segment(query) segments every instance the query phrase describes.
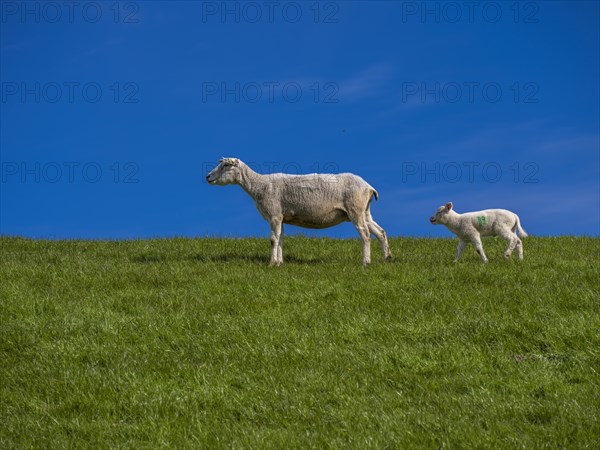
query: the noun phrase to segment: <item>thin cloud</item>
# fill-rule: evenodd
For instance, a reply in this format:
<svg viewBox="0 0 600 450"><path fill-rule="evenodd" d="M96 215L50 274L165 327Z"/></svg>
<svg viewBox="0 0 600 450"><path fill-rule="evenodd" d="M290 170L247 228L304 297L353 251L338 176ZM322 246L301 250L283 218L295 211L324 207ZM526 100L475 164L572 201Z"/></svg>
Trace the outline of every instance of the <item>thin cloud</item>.
<svg viewBox="0 0 600 450"><path fill-rule="evenodd" d="M597 149L600 144L600 136L596 134L569 129L556 129L549 121L536 120L523 123L504 124L478 131L455 142L447 144L455 149L467 150L471 149L490 148L490 146L503 147L518 145L520 147L526 147L530 153L541 153L545 155L551 154L555 155L568 154L573 151Z"/></svg>
<svg viewBox="0 0 600 450"><path fill-rule="evenodd" d="M546 155L557 155L572 154L572 152L592 152L596 153L600 145L600 135L585 133L570 135L547 140L543 141L533 148L535 150Z"/></svg>
<svg viewBox="0 0 600 450"><path fill-rule="evenodd" d="M340 83L340 96L345 101L357 101L370 98L380 97L388 86L393 74L393 68L386 64L380 63L364 69Z"/></svg>

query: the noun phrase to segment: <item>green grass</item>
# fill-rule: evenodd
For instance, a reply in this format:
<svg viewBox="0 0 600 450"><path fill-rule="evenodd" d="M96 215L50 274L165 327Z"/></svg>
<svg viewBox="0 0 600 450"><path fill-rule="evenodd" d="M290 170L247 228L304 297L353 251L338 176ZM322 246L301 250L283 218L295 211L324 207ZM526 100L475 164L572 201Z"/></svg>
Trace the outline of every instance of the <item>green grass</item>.
<svg viewBox="0 0 600 450"><path fill-rule="evenodd" d="M302 448L598 448L600 444L600 238L529 238L524 241L525 262L502 261L503 241L492 239L483 242L491 264L480 264L473 249L467 247L461 263L453 264L455 239L391 239L396 261L385 265L377 241L373 245L373 266L361 268L361 244L356 240L286 238L284 248L285 265L268 269L269 239L182 239L111 242L81 241L40 241L0 237L1 327L0 358L0 448Z"/></svg>

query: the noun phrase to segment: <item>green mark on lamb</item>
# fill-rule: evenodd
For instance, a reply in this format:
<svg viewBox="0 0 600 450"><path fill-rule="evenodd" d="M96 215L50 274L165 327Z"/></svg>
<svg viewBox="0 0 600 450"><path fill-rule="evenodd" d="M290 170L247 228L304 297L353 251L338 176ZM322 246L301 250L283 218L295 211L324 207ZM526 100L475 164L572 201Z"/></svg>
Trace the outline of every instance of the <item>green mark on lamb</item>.
<svg viewBox="0 0 600 450"><path fill-rule="evenodd" d="M479 226L481 226L485 225L487 221L486 216L477 216L477 221Z"/></svg>

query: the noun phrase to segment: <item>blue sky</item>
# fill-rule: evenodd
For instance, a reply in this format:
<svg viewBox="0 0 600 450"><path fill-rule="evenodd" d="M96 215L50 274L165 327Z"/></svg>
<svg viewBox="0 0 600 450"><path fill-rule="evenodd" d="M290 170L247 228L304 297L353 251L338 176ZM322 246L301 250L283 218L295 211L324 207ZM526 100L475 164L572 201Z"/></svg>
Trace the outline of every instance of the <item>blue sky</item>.
<svg viewBox="0 0 600 450"><path fill-rule="evenodd" d="M60 2L2 2L0 39L2 95L0 125L1 162L0 233L45 238L132 238L182 236L267 236L268 228L250 199L238 186L210 187L203 179L221 156L237 156L262 172L355 172L379 190L380 200L371 208L375 218L390 235L449 236L448 230L428 224L428 217L441 204L453 200L457 212L498 207L516 211L528 233L542 235L600 235L599 2L477 2L395 2L391 1L291 2L158 2L101 2L82 2L72 7ZM286 232L345 237L357 235L349 223L320 232L287 227Z"/></svg>

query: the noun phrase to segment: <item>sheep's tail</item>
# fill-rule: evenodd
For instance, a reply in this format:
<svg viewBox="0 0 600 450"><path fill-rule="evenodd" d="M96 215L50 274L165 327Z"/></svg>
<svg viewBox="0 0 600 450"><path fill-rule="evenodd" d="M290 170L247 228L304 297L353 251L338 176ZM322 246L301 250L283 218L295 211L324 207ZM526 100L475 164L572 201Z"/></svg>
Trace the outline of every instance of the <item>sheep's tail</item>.
<svg viewBox="0 0 600 450"><path fill-rule="evenodd" d="M528 236L528 235L525 230L521 226L519 217L516 215L515 214L517 222L516 223L520 237L525 238Z"/></svg>
<svg viewBox="0 0 600 450"><path fill-rule="evenodd" d="M373 187L372 190L373 191L372 194L377 202L378 198L378 193Z"/></svg>

